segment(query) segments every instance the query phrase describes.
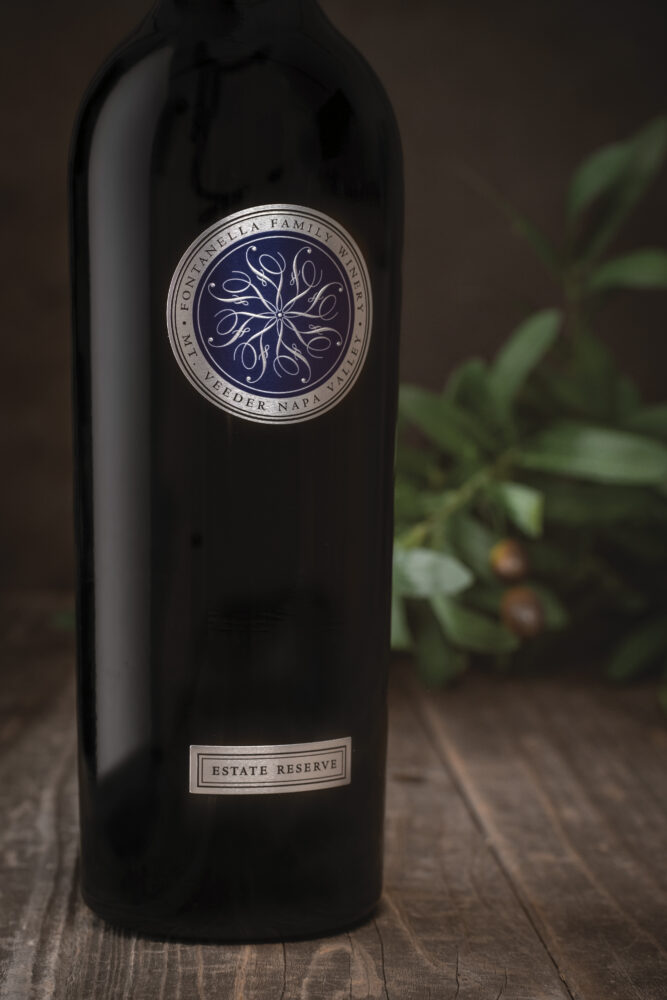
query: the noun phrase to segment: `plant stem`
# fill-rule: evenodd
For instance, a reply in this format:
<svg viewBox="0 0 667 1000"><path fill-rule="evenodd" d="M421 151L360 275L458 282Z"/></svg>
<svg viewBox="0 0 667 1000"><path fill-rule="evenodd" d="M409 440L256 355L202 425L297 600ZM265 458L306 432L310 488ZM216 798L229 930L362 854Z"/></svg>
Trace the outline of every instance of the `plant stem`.
<svg viewBox="0 0 667 1000"><path fill-rule="evenodd" d="M480 491L497 479L505 478L514 459L514 449L507 449L494 462L481 468L466 480L455 490L446 493L441 504L425 518L413 526L396 540L401 547L410 548L422 545L437 526L441 525L454 514L469 505Z"/></svg>

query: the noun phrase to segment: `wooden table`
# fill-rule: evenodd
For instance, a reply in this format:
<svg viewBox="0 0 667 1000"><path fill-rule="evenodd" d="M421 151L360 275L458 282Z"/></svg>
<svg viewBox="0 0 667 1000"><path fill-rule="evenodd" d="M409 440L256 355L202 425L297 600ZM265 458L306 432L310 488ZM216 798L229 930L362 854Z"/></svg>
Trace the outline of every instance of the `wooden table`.
<svg viewBox="0 0 667 1000"><path fill-rule="evenodd" d="M433 694L420 689L406 668L396 670L392 683L385 896L374 920L357 930L325 940L256 946L189 945L142 939L110 929L81 903L77 882L77 827L72 636L58 624L58 612L70 604L67 595L6 596L3 617L5 673L0 732L2 882L0 996L3 1000L34 998L149 1000L154 999L331 1000L377 998L388 1000L556 1000L665 1000L667 996L667 729L651 687L615 688L583 678L496 679L474 673L456 690Z"/></svg>

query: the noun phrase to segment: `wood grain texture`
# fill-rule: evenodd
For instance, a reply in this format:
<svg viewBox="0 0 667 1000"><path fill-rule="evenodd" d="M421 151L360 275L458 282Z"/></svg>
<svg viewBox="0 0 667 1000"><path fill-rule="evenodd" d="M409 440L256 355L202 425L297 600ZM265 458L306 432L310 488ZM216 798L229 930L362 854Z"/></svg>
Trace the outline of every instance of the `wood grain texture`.
<svg viewBox="0 0 667 1000"><path fill-rule="evenodd" d="M667 743L664 720L646 689L615 689L583 682L551 680L492 681L475 679L458 693L426 699L415 687L414 695L441 757L516 890L517 895L573 996L606 1000L663 1000L667 995Z"/></svg>
<svg viewBox="0 0 667 1000"><path fill-rule="evenodd" d="M392 687L386 846L386 892L374 920L345 934L321 940L252 946L197 945L140 938L109 928L86 908L79 895L71 634L57 627L57 614L69 604L67 595L29 595L5 599L2 620L4 676L0 704L1 899L0 920L0 1000L111 998L122 1000L228 1000L553 1000L567 997L588 1000L662 1000L667 995L665 830L667 734L646 690L617 691L594 685L472 678L459 690L436 696L420 691L405 670L396 670Z"/></svg>

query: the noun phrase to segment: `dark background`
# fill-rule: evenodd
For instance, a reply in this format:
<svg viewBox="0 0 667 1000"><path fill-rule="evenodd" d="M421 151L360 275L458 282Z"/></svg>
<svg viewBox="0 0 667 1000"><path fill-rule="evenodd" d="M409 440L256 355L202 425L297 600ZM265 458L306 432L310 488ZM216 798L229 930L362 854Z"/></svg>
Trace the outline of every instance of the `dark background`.
<svg viewBox="0 0 667 1000"><path fill-rule="evenodd" d="M321 0L329 16L364 53L385 82L396 109L404 141L407 190L402 378L437 387L453 363L470 354L489 354L530 310L558 302L558 293L531 254L492 207L458 181L453 165L460 160L487 178L497 190L557 238L560 234L564 193L571 170L590 150L628 134L667 108L667 3L648 0L623 3L595 0ZM66 222L66 166L69 135L76 108L88 80L108 52L150 7L150 0L4 0L0 14L2 141L0 188L4 234L0 449L1 489L0 587L69 590L74 579L71 529L68 264ZM603 314L603 330L625 365L654 399L663 396L667 345L667 294L617 296ZM667 244L667 185L663 175L615 247Z"/></svg>

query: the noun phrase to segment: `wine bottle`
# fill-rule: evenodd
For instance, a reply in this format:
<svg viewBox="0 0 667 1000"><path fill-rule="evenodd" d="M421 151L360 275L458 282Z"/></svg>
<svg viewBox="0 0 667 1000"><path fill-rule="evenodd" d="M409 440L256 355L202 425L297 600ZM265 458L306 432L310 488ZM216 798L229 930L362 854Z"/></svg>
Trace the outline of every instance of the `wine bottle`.
<svg viewBox="0 0 667 1000"><path fill-rule="evenodd" d="M400 145L391 105L372 71L311 0L163 0L101 70L84 100L74 135L70 172L74 347L81 883L85 901L108 921L143 932L206 940L271 940L319 934L352 925L372 912L381 893L394 448L403 202Z"/></svg>

